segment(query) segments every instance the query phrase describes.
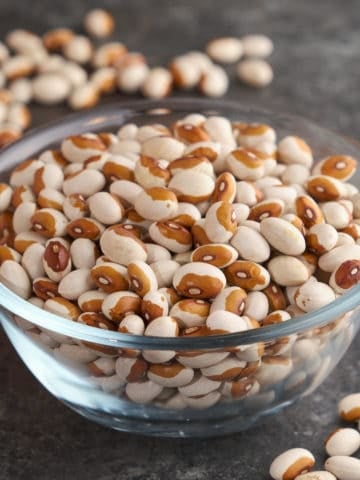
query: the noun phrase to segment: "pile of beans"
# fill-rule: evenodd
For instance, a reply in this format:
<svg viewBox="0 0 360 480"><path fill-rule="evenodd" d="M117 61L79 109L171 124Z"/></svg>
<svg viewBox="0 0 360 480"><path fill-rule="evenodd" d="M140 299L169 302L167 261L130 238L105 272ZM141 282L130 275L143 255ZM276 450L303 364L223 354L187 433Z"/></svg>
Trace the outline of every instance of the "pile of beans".
<svg viewBox="0 0 360 480"><path fill-rule="evenodd" d="M114 32L115 20L109 12L99 9L88 12L84 19L84 31L89 35L79 34L68 28L58 28L48 31L41 37L32 32L22 29L13 30L6 36L5 43L0 42L0 148L20 137L22 132L31 124L31 114L27 104L34 102L50 106L67 102L71 109L76 110L91 108L99 102L102 96L119 91L126 94L135 94L140 92L146 97L156 99L168 96L174 88L187 91L196 88L204 95L212 97L222 97L229 87L229 78L227 72L218 63L234 63L245 57L237 66L238 77L242 82L255 87L264 87L272 81L273 73L270 66L264 59L272 53L273 47L272 41L264 35L250 35L240 38L227 37L214 39L206 46L206 53L199 51L192 51L173 58L167 67L158 66L150 67L143 53L129 51L124 43L113 40L103 43L105 39Z"/></svg>
<svg viewBox="0 0 360 480"><path fill-rule="evenodd" d="M311 471L315 464L315 459L312 453L306 449L302 448L293 448L284 452L274 459L270 467L270 475L275 480L358 480L360 477L360 460L352 456L360 449L360 434L358 430L354 428L344 427L335 430L328 436L324 443L326 452L329 457L325 462L325 470L321 471ZM343 398L338 405L338 411L340 416L343 421L352 423L360 421L360 393L354 393Z"/></svg>
<svg viewBox="0 0 360 480"><path fill-rule="evenodd" d="M356 159L342 154L322 158L314 167L312 150L303 139L290 135L278 141L271 125L233 122L224 117L193 113L169 126L161 124L124 124L117 133L88 133L64 138L58 150L46 150L37 157L22 162L11 172L9 184L0 184L0 280L17 294L45 310L94 327L136 335L171 337L204 336L240 332L282 322L327 305L360 281L360 195L357 188L348 181L356 171ZM103 388L113 390L125 385L127 398L144 404L158 397L164 388L179 391L172 404L202 408L215 404L222 396L235 398L256 393L260 388L285 379L293 369L292 348L302 349L295 334L273 342L206 353L151 350L122 352L103 345L88 349L34 328L57 355L73 357L86 364ZM324 327L324 334L346 321L345 316ZM314 352L319 348L315 341L308 340ZM310 358L310 346L305 344L305 357Z"/></svg>

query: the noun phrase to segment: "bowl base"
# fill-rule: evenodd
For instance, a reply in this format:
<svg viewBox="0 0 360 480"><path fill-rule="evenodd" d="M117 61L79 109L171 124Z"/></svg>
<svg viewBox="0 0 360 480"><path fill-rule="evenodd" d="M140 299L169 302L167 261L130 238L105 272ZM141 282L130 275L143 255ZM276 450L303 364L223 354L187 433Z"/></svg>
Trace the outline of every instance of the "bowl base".
<svg viewBox="0 0 360 480"><path fill-rule="evenodd" d="M152 421L146 418L141 419L121 416L117 416L113 413L109 414L103 411L83 407L74 404L67 401L63 401L67 406L87 419L109 428L119 431L134 434L146 436L176 438L201 438L222 436L239 432L246 430L253 426L262 417L275 414L294 403L297 399L291 399L283 402L263 411L258 416L239 416L227 417L224 419L215 421L201 419L201 421L195 421L192 419L178 421L160 420Z"/></svg>

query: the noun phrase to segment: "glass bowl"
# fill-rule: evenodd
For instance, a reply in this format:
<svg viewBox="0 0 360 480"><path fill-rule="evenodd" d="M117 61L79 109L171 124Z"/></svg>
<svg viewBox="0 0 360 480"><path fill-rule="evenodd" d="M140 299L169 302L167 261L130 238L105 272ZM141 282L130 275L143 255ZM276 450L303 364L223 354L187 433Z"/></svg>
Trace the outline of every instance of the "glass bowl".
<svg viewBox="0 0 360 480"><path fill-rule="evenodd" d="M167 338L138 336L98 329L51 314L22 299L0 284L0 316L4 330L23 361L44 387L56 397L84 417L117 430L148 435L175 437L214 436L246 429L264 415L273 414L316 389L335 367L348 348L359 327L359 286L319 310L282 323L240 333L205 337ZM332 154L339 153L360 157L360 149L354 142L322 128L307 120L290 115L261 111L232 103L191 100L144 101L109 105L82 114L70 116L48 126L33 131L0 153L0 170L2 181L7 179L8 173L22 160L36 156L42 150L57 145L64 137L85 132L114 131L125 123L132 122L139 124L154 123L169 124L191 112L223 115L235 121L268 123L275 128L279 137L289 134L301 136L311 145L316 159ZM149 352L171 351L176 353L178 369L174 372L169 365L151 366L142 359L143 351L147 357ZM236 374L219 380L215 368L210 379L202 377L199 370L222 364L226 360L233 360ZM90 368L89 364L100 357L105 367L101 370ZM114 360L121 363L121 376L114 372ZM359 185L359 172L352 182ZM183 386L192 377L191 385ZM157 383L160 375L162 386Z"/></svg>

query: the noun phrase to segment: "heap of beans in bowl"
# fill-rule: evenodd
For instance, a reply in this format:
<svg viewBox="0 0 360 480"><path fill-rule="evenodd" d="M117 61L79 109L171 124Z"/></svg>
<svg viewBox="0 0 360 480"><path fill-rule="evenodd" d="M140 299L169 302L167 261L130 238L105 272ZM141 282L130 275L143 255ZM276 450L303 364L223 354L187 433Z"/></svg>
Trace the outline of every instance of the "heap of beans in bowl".
<svg viewBox="0 0 360 480"><path fill-rule="evenodd" d="M349 181L356 170L356 159L341 153L314 161L311 146L295 135L278 138L274 129L266 124L233 122L224 117L193 113L169 126L157 123L143 125L125 124L117 132L88 133L64 138L57 150L48 150L19 164L10 174L9 183L0 185L0 281L28 301L50 312L93 327L130 334L167 337L224 334L244 331L286 321L325 306L356 284L360 278L360 193ZM143 351L143 363L165 364L174 358L175 351ZM282 343L271 354L281 354L289 345ZM92 362L92 372L98 375L100 366Z"/></svg>

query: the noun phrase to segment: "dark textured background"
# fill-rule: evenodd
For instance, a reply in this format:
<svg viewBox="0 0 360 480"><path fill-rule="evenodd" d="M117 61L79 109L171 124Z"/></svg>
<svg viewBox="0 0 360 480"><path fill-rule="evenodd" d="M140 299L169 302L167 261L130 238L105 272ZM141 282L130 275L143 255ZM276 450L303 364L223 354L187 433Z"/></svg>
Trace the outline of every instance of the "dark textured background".
<svg viewBox="0 0 360 480"><path fill-rule="evenodd" d="M92 424L73 413L48 394L26 370L0 330L0 480L95 480L147 480L168 479L177 480L230 479L251 480L266 479L269 464L276 454L292 446L307 446L317 455L319 467L324 459L322 441L337 423L336 402L342 395L360 389L359 336L336 370L315 394L245 433L210 440L173 440L145 438L114 432ZM358 0L333 0L292 2L284 0L260 1L253 0L161 1L132 0L127 2L115 0L101 3L114 12L117 22L117 37L126 43L130 49L143 51L154 65L166 62L172 55L203 46L209 38L220 35L260 32L270 34L276 46L271 62L275 71L275 81L269 88L259 91L242 86L235 80L226 98L271 109L299 113L347 135L360 138L360 9ZM40 33L58 25L78 27L84 13L89 7L99 6L99 2L74 0L51 1L41 0L0 0L0 39L12 28L25 27ZM36 107L34 111L34 125L42 124L67 112L67 108L47 109Z"/></svg>

